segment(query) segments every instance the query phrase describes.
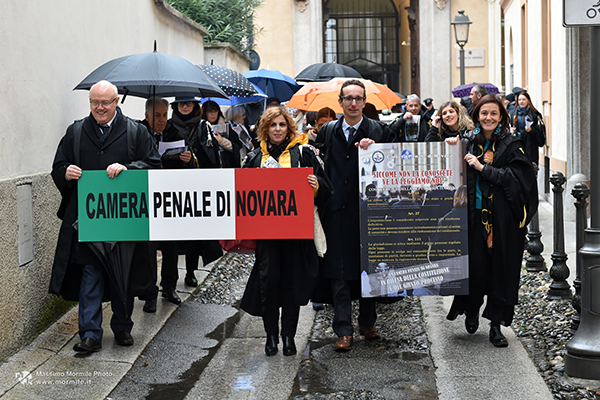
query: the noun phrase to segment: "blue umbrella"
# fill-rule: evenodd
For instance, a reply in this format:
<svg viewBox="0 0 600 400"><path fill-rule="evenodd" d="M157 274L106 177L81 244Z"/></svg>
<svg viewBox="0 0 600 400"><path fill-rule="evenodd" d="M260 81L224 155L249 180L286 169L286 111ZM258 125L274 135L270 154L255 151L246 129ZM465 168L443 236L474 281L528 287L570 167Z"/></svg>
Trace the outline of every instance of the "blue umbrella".
<svg viewBox="0 0 600 400"><path fill-rule="evenodd" d="M277 97L281 102L289 101L296 91L300 90L300 87L293 78L283 74L277 70L271 70L261 69L254 71L249 71L243 74L247 79L263 90L266 95L270 97Z"/></svg>
<svg viewBox="0 0 600 400"><path fill-rule="evenodd" d="M251 84L258 94L256 94L249 96L230 96L229 99L225 99L216 97L211 97L203 98L201 102L203 103L209 100L213 101L220 105L229 106L234 106L247 103L263 101L267 99L268 96L259 88L251 82Z"/></svg>

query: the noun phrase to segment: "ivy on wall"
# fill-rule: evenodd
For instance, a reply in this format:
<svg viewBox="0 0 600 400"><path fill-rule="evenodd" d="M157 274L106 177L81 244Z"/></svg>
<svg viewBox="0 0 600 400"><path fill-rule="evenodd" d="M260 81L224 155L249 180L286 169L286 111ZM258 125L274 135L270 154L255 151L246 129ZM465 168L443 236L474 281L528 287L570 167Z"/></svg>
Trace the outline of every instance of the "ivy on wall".
<svg viewBox="0 0 600 400"><path fill-rule="evenodd" d="M215 43L224 42L229 43L246 53L252 50L254 46L254 37L262 30L253 24L253 17L255 9L262 4L263 0L167 0L170 5L207 29L209 33L204 39L205 43Z"/></svg>

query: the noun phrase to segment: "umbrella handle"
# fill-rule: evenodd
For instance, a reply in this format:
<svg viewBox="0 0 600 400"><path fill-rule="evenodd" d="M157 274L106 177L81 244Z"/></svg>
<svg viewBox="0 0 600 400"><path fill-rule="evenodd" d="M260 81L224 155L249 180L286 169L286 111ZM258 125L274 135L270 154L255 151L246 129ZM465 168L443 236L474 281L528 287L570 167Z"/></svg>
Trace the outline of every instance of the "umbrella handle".
<svg viewBox="0 0 600 400"><path fill-rule="evenodd" d="M306 94L305 92L304 99L304 105L306 106L308 103L308 95L313 92L319 90L316 88L311 88Z"/></svg>
<svg viewBox="0 0 600 400"><path fill-rule="evenodd" d="M122 101L121 99L121 104L123 104L129 92L129 90L128 88L123 96Z"/></svg>

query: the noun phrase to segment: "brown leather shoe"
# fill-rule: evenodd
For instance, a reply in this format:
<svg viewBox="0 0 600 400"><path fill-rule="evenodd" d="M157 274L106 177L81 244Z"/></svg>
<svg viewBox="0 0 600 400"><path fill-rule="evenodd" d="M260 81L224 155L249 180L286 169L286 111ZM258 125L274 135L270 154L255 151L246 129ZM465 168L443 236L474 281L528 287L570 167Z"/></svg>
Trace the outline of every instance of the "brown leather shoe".
<svg viewBox="0 0 600 400"><path fill-rule="evenodd" d="M335 351L345 352L350 350L353 343L353 337L351 336L341 336L343 337L339 337L335 344Z"/></svg>
<svg viewBox="0 0 600 400"><path fill-rule="evenodd" d="M380 335L378 331L373 327L360 327L359 329L359 333L364 336L366 340L370 340L379 339Z"/></svg>

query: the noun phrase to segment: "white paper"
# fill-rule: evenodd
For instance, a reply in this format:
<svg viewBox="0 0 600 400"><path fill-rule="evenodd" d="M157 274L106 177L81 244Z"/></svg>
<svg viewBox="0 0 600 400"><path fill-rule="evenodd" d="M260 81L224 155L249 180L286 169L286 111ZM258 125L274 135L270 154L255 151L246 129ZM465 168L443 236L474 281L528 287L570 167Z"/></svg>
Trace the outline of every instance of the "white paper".
<svg viewBox="0 0 600 400"><path fill-rule="evenodd" d="M178 140L180 141L166 142L159 142L159 146L158 150L160 155L162 156L166 150L170 149L171 148L185 147L185 140Z"/></svg>

